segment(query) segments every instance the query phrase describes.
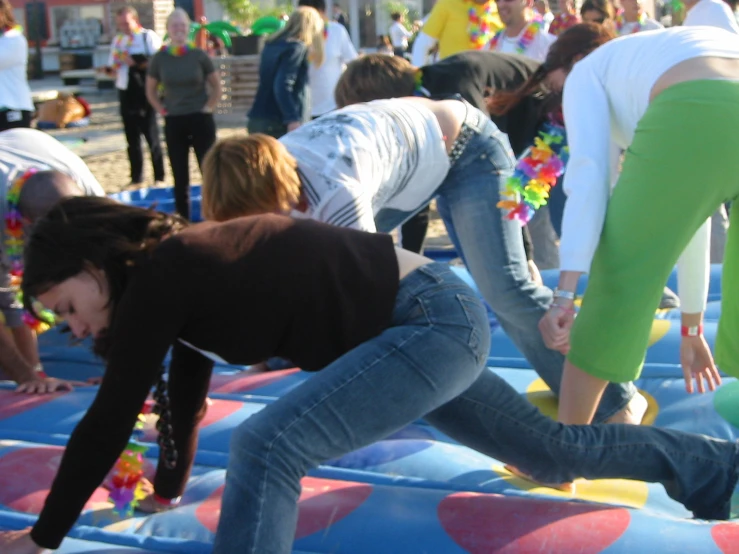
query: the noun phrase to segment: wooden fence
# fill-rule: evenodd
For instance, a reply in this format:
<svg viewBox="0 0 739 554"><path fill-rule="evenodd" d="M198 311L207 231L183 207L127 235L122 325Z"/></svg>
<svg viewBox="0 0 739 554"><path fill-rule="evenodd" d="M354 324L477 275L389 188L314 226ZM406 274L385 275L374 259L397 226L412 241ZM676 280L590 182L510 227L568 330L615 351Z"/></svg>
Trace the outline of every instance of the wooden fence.
<svg viewBox="0 0 739 554"><path fill-rule="evenodd" d="M258 78L260 55L247 55L245 56L234 56L222 57L213 59L214 64L221 73L223 93L222 98L217 107L217 113L227 115L241 115L245 116L252 104L258 87Z"/></svg>

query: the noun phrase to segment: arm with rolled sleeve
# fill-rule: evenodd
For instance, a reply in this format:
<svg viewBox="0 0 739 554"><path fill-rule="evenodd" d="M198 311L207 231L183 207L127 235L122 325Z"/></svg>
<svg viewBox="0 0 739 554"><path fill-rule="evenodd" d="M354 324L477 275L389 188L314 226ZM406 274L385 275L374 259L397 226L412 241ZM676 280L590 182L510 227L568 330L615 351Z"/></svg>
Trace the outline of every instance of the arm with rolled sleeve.
<svg viewBox="0 0 739 554"><path fill-rule="evenodd" d="M603 85L588 67L578 63L568 77L564 88L563 107L570 151L570 156L563 186L568 197L563 216L560 250L560 267L561 271L588 272L601 235L610 194L609 180L613 167L613 154L616 150L611 140L609 104Z"/></svg>
<svg viewBox="0 0 739 554"><path fill-rule="evenodd" d="M276 72L273 84L273 92L282 115L283 123L302 122L304 109L296 97L296 86L301 66L307 62L308 48L303 42L291 41L278 60L279 67Z"/></svg>
<svg viewBox="0 0 739 554"><path fill-rule="evenodd" d="M709 286L710 270L711 219L709 218L699 229L683 252L677 264L678 272L678 290L680 301L680 309L683 314L699 314L705 311Z"/></svg>

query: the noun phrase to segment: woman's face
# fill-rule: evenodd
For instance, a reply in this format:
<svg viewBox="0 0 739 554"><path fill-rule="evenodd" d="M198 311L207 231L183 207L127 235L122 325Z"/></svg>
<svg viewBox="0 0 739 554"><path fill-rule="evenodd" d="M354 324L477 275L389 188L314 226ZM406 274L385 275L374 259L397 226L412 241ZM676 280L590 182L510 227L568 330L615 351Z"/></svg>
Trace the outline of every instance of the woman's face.
<svg viewBox="0 0 739 554"><path fill-rule="evenodd" d="M544 81L547 88L552 91L557 93L561 93L563 89L566 78L568 74L563 68L559 68L548 73Z"/></svg>
<svg viewBox="0 0 739 554"><path fill-rule="evenodd" d="M170 20L167 26L167 31L172 41L178 44L184 44L188 40L189 28L188 21L183 17L175 15Z"/></svg>
<svg viewBox="0 0 739 554"><path fill-rule="evenodd" d="M46 308L51 310L68 324L75 337L83 339L89 336L96 338L109 326L111 313L109 302L110 296L109 287L103 271L92 267L54 286L37 298Z"/></svg>
<svg viewBox="0 0 739 554"><path fill-rule="evenodd" d="M582 21L586 23L593 23L604 24L605 19L602 13L596 10L587 10L581 13Z"/></svg>

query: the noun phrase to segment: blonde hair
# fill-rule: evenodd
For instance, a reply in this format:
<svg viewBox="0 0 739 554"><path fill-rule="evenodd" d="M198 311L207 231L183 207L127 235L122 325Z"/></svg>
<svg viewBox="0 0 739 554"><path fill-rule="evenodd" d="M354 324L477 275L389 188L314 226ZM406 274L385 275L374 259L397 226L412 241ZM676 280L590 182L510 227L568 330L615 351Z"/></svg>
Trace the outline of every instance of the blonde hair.
<svg viewBox="0 0 739 554"><path fill-rule="evenodd" d="M176 7L168 16L166 22L166 28L169 29L170 24L172 20L178 17L183 18L189 27L192 21L191 20L188 13L181 7Z"/></svg>
<svg viewBox="0 0 739 554"><path fill-rule="evenodd" d="M324 58L324 33L325 23L321 15L315 8L305 6L301 6L293 11L285 25L282 29L274 33L268 38L268 42L273 42L277 40L296 40L304 43L310 50L309 59L316 66L322 65Z"/></svg>
<svg viewBox="0 0 739 554"><path fill-rule="evenodd" d="M202 175L202 212L205 219L223 221L243 216L277 212L286 213L298 203L301 195L301 186L295 159L280 142L271 136L257 133L241 138L229 138L218 141L208 152L203 162Z"/></svg>

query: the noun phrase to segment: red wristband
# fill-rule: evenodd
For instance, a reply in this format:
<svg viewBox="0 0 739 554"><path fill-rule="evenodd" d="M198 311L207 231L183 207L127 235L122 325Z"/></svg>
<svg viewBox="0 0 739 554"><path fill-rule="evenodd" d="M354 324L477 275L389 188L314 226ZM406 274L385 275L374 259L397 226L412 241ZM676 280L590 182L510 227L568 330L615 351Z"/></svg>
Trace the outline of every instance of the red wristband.
<svg viewBox="0 0 739 554"><path fill-rule="evenodd" d="M161 505L168 507L175 507L181 502L181 497L177 497L170 499L166 499L162 497L155 493L154 492L153 497L154 501Z"/></svg>
<svg viewBox="0 0 739 554"><path fill-rule="evenodd" d="M687 326L683 325L681 328L681 337L695 337L703 335L703 324L700 324L696 326Z"/></svg>

